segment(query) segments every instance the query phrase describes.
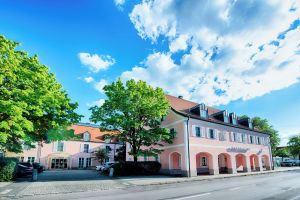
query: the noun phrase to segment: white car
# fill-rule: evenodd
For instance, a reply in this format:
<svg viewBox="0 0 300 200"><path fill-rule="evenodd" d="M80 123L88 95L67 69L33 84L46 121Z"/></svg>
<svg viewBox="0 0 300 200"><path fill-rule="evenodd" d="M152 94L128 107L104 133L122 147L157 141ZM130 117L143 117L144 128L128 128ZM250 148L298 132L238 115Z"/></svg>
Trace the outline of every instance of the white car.
<svg viewBox="0 0 300 200"><path fill-rule="evenodd" d="M116 162L107 162L103 165L97 165L96 168L97 171L102 171L106 168L108 168L113 164Z"/></svg>

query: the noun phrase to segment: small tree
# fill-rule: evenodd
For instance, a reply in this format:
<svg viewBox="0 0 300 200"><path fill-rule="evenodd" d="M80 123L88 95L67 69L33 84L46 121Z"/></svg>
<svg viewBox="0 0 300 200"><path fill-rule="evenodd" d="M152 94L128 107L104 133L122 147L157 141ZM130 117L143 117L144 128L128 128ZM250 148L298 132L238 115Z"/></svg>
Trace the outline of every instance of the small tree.
<svg viewBox="0 0 300 200"><path fill-rule="evenodd" d="M287 148L286 147L282 147L284 148L281 148L275 151L275 155L281 157L282 158L291 156L290 155L290 154Z"/></svg>
<svg viewBox="0 0 300 200"><path fill-rule="evenodd" d="M134 157L134 161L136 164L138 156L145 155L150 156L154 156L162 152L156 146L162 146L164 141L170 143L172 142L172 136L168 130L160 127L162 117L167 115L170 107L163 91L161 88L154 88L142 81L127 80L125 86L120 79L117 81L104 87L104 89L107 99L101 107L96 106L91 108L92 114L90 120L96 123L100 122L100 126L103 128L108 129L118 130L120 134L114 135L120 141L129 143L131 147L129 154Z"/></svg>
<svg viewBox="0 0 300 200"><path fill-rule="evenodd" d="M126 161L126 146L125 144L123 145L116 150L117 155L116 153L114 160L117 161Z"/></svg>
<svg viewBox="0 0 300 200"><path fill-rule="evenodd" d="M296 135L290 138L288 143L288 147L290 151L290 152L295 158L297 155L299 160L300 158L300 134Z"/></svg>
<svg viewBox="0 0 300 200"><path fill-rule="evenodd" d="M108 156L109 152L105 149L100 148L94 152L95 156L95 159L101 164L102 164L106 161L105 160L109 158L109 154Z"/></svg>

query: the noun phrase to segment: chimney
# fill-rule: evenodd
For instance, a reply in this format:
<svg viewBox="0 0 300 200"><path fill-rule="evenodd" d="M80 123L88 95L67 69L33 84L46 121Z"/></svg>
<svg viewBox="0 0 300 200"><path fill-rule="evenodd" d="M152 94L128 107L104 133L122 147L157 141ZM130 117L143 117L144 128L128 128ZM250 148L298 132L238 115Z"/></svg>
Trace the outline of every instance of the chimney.
<svg viewBox="0 0 300 200"><path fill-rule="evenodd" d="M181 95L178 96L179 99L183 99L183 96Z"/></svg>

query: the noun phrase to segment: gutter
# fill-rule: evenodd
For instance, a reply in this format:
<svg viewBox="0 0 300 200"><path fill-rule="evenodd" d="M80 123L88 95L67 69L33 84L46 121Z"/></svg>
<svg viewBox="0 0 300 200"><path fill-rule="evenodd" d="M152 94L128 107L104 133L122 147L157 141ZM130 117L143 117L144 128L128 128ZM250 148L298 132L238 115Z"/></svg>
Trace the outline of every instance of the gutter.
<svg viewBox="0 0 300 200"><path fill-rule="evenodd" d="M190 117L188 116L186 117L188 117L187 121L186 125L187 123L187 139L188 153L187 151L188 155L188 177L191 177L191 173L190 160L190 149L189 134L189 121Z"/></svg>

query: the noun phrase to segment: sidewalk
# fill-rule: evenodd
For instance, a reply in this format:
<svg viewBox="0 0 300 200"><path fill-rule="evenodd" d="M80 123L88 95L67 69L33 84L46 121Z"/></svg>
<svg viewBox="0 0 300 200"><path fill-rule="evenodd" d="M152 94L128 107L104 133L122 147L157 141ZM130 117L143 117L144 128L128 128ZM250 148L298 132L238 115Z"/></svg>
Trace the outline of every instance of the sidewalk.
<svg viewBox="0 0 300 200"><path fill-rule="evenodd" d="M203 175L195 177L187 178L189 177L179 177L159 176L154 176L124 177L118 177L119 181L124 185L133 186L138 186L155 185L170 184L175 183L186 182L199 181L217 179L228 178L232 177L247 176L259 175L263 174L274 173L283 172L287 171L300 170L300 167L289 167L283 168L279 167L281 168L275 168L277 169L271 171L253 172L244 173L230 174L209 175Z"/></svg>

